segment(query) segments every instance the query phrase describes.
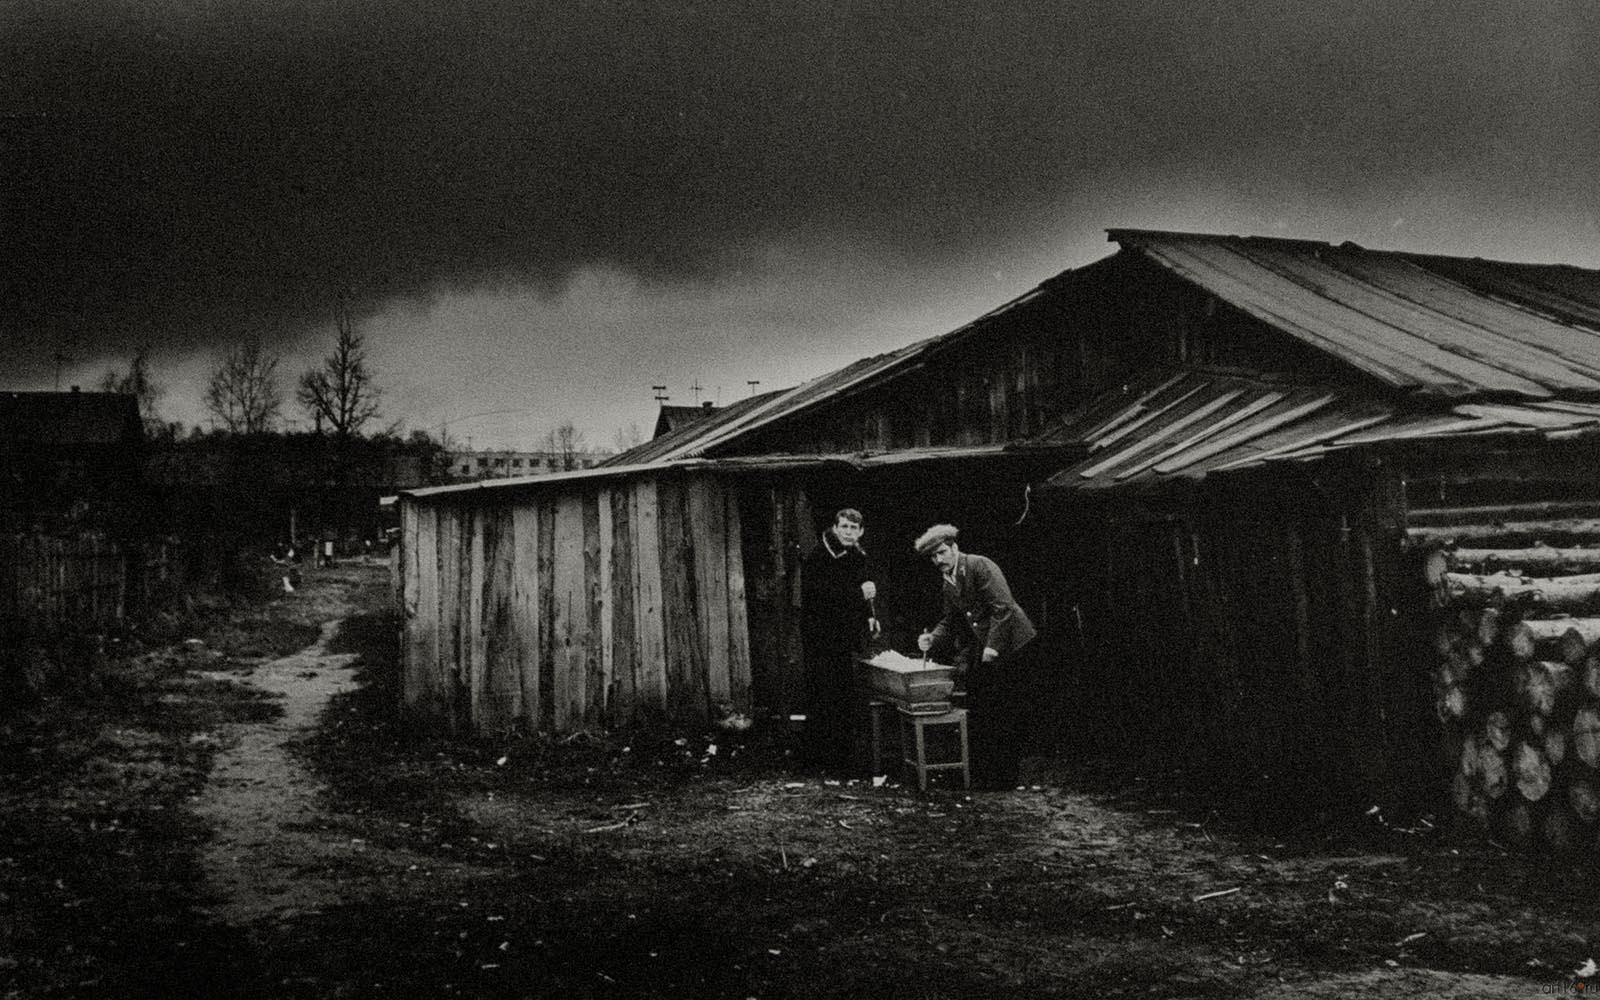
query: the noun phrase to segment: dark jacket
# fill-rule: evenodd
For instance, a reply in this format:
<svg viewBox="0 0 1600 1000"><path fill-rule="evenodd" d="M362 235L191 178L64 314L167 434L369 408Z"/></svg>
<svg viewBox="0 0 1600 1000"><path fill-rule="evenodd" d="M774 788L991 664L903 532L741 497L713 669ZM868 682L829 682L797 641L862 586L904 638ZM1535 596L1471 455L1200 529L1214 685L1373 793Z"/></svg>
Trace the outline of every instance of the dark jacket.
<svg viewBox="0 0 1600 1000"><path fill-rule="evenodd" d="M850 651L861 645L871 612L869 603L862 594L861 584L871 578L867 556L860 547L844 547L829 529L822 533L821 543L803 560L801 616L803 640L808 651L832 655Z"/></svg>
<svg viewBox="0 0 1600 1000"><path fill-rule="evenodd" d="M933 631L934 642L933 653L949 655L952 647L966 646L971 639L973 662L980 661L983 648L994 648L1002 660L1019 650L1035 637L1036 631L1027 615L1014 601L1002 571L992 560L980 555L961 553L958 558L952 578L945 578L943 585L944 615Z"/></svg>

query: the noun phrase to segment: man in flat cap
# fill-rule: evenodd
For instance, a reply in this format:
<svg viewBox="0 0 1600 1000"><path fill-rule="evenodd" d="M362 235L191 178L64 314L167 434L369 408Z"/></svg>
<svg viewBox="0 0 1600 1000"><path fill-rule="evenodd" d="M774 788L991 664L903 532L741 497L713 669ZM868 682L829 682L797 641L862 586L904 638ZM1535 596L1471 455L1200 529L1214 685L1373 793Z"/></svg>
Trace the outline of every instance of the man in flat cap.
<svg viewBox="0 0 1600 1000"><path fill-rule="evenodd" d="M1006 789L1017 784L1020 757L1022 681L1033 672L1035 630L1027 615L1014 600L1002 570L985 556L960 552L957 527L941 523L928 529L914 542L917 553L929 558L943 575L943 616L938 624L919 638L919 648L941 662L966 660L971 764L975 786Z"/></svg>

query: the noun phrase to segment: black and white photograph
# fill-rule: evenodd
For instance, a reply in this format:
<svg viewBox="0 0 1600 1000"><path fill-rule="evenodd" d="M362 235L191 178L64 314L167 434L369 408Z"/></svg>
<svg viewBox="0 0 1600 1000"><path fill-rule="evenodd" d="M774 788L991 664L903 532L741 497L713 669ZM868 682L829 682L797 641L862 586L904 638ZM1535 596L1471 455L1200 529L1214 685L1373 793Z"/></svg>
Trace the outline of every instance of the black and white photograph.
<svg viewBox="0 0 1600 1000"><path fill-rule="evenodd" d="M1600 117L1600 7L1577 0L1039 0L759 3L742 0L0 0L0 1000L489 998L681 1000L1536 997L1600 990Z"/></svg>

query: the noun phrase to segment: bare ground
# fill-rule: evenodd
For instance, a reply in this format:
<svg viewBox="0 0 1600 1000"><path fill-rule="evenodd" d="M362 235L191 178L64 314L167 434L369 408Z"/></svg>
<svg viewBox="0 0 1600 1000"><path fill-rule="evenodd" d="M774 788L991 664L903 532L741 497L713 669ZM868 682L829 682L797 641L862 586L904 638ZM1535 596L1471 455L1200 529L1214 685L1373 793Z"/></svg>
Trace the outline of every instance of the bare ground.
<svg viewBox="0 0 1600 1000"><path fill-rule="evenodd" d="M1296 830L1268 829L1194 795L1179 775L1129 779L1084 760L1031 761L1019 792L970 794L806 773L792 765L787 734L658 731L464 743L405 734L394 725L394 633L382 567L357 565L311 574L301 592L200 620L206 651L152 648L121 662L101 688L11 714L1 731L0 988L7 996L964 997L1536 996L1571 989L1573 971L1596 951L1600 907L1591 866L1535 864L1420 822L1403 830L1356 810Z"/></svg>

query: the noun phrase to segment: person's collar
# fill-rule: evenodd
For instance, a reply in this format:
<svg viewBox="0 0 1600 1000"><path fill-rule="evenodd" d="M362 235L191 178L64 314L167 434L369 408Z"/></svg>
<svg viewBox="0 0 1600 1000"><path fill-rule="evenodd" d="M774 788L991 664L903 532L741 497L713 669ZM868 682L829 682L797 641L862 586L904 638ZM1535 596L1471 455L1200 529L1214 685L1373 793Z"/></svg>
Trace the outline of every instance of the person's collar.
<svg viewBox="0 0 1600 1000"><path fill-rule="evenodd" d="M822 532L822 541L830 556L835 559L840 558L847 554L849 547L844 545L837 537L830 527Z"/></svg>

